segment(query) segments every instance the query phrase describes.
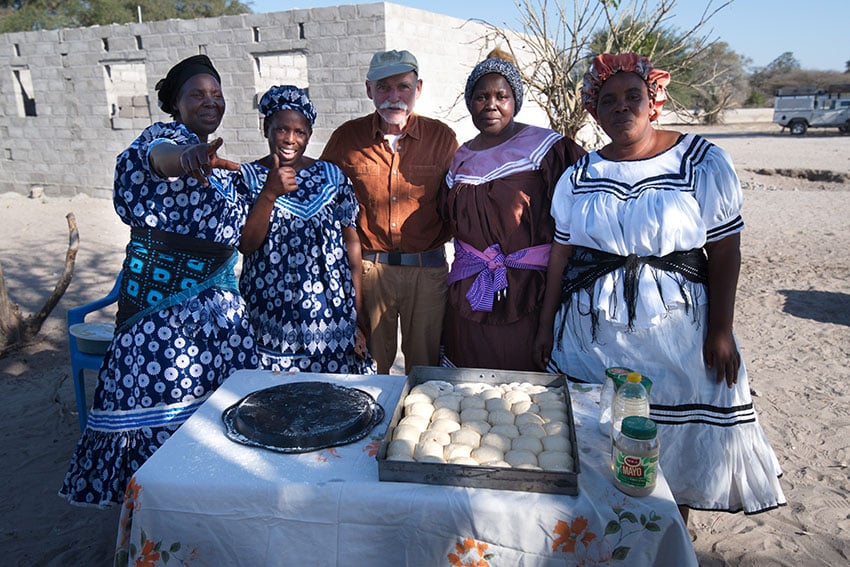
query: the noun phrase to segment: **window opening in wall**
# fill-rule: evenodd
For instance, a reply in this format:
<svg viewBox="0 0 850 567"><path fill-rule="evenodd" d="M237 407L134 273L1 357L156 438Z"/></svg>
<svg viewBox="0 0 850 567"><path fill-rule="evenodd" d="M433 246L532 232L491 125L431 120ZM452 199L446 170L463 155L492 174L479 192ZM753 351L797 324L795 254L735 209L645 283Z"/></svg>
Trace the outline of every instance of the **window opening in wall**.
<svg viewBox="0 0 850 567"><path fill-rule="evenodd" d="M131 129L135 130L150 124L151 117L147 87L147 78L144 63L128 62L114 62L108 65L104 63L103 68L107 107L113 130Z"/></svg>
<svg viewBox="0 0 850 567"><path fill-rule="evenodd" d="M5 159L9 160L13 160L12 148L4 148L4 151Z"/></svg>
<svg viewBox="0 0 850 567"><path fill-rule="evenodd" d="M253 41L256 43L260 42L260 31L259 27L253 27Z"/></svg>
<svg viewBox="0 0 850 567"><path fill-rule="evenodd" d="M299 51L284 51L280 52L268 52L252 54L255 62L253 106L256 108L261 97L271 86L290 84L305 89L309 88L309 78L306 55ZM262 121L258 114L258 126L262 129Z"/></svg>
<svg viewBox="0 0 850 567"><path fill-rule="evenodd" d="M19 88L18 107L20 116L37 116L36 107L36 102L34 98L30 93L34 94L30 72L28 69L22 69L20 70L13 70L13 74L16 82Z"/></svg>
<svg viewBox="0 0 850 567"><path fill-rule="evenodd" d="M135 37L137 49L142 51L143 47L143 41L142 36L138 35L135 36Z"/></svg>
<svg viewBox="0 0 850 567"><path fill-rule="evenodd" d="M14 55L16 56L20 56L21 54L20 49L20 45L16 43L13 45L14 51Z"/></svg>
<svg viewBox="0 0 850 567"><path fill-rule="evenodd" d="M103 50L108 52L109 50L109 42L108 38L102 38L102 44Z"/></svg>
<svg viewBox="0 0 850 567"><path fill-rule="evenodd" d="M299 39L306 39L304 23L302 22L298 24L299 28Z"/></svg>
<svg viewBox="0 0 850 567"><path fill-rule="evenodd" d="M200 44L198 47L198 54L202 55L206 55L207 53L207 45L205 44Z"/></svg>

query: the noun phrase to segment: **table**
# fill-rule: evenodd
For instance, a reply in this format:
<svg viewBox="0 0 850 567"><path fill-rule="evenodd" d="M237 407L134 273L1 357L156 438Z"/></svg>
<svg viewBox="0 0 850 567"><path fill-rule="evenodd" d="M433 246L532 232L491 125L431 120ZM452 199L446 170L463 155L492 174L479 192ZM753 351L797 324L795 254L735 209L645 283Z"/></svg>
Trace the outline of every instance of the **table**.
<svg viewBox="0 0 850 567"><path fill-rule="evenodd" d="M662 473L653 495L635 499L616 490L610 479L608 438L597 428L599 387L570 384L581 464L578 496L379 481L376 455L406 377L309 374L281 374L258 370L244 370L233 374L138 471L131 481L120 522L116 563L150 561L143 565L244 566L248 567L285 565L352 566L547 566L611 564L613 559L623 560L623 565L698 565L690 539ZM297 379L326 381L366 390L386 409L387 417L364 440L353 444L299 455L287 455L240 445L226 438L220 413L250 392Z"/></svg>

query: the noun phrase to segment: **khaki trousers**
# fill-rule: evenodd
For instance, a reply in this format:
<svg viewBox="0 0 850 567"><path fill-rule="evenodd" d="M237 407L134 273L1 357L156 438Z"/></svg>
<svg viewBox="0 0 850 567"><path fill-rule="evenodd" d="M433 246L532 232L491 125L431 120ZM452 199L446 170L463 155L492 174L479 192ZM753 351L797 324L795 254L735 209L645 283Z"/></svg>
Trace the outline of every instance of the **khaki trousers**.
<svg viewBox="0 0 850 567"><path fill-rule="evenodd" d="M398 350L398 330L400 321L402 342L401 347L405 361L405 373L409 374L412 367L418 365L439 365L439 349L447 296L447 266L435 267L421 267L397 266L363 260L362 265L363 311L370 330L368 345L370 352L376 363L379 374L389 374Z"/></svg>

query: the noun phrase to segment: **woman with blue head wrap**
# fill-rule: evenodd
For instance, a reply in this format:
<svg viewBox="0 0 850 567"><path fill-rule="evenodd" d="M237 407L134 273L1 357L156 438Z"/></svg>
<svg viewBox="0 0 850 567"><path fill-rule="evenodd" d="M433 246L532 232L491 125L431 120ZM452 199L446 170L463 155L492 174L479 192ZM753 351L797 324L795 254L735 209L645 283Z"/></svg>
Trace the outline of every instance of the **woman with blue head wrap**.
<svg viewBox="0 0 850 567"><path fill-rule="evenodd" d="M355 226L358 209L351 182L336 165L304 155L317 117L316 110L305 90L291 85L272 86L261 98L258 107L263 117L263 132L268 142L269 155L241 167L239 184L250 193L253 205L242 235L240 251L245 255L240 283L255 328L262 367L279 371L299 370L308 372L361 374L375 372L374 365L365 348L365 338L357 329L356 316L360 301L360 245Z"/></svg>

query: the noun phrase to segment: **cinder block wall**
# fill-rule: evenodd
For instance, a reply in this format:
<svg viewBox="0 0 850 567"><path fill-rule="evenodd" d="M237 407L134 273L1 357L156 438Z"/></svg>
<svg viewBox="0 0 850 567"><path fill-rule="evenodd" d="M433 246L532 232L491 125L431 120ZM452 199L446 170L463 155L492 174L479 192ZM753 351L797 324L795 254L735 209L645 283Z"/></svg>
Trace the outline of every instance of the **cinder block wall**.
<svg viewBox="0 0 850 567"><path fill-rule="evenodd" d="M416 111L448 121L463 142L474 134L461 97L467 73L488 49L483 25L384 2L272 13L4 34L0 34L0 191L27 194L35 187L42 187L46 196L69 196L81 193L110 199L115 158L150 122L171 120L156 105L155 83L180 59L199 53L207 53L221 74L228 109L218 135L225 139L224 156L242 162L264 155L268 148L258 128L257 97L271 83L300 76L299 86L307 86L320 115L307 154L317 157L333 129L345 120L374 110L363 85L369 61L375 50L408 49L418 56L425 87ZM300 61L306 72L275 68L279 61ZM541 123L526 115L525 122Z"/></svg>

